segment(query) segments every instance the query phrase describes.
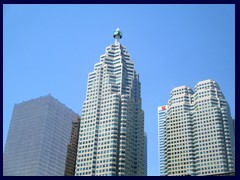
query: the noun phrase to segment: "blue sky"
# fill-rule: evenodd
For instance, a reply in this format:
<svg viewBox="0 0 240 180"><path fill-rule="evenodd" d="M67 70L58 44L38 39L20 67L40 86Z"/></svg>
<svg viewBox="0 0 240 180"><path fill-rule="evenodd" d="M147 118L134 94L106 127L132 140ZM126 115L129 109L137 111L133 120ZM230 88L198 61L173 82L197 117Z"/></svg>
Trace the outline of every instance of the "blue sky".
<svg viewBox="0 0 240 180"><path fill-rule="evenodd" d="M105 48L114 41L112 36L115 29L119 27L123 33L122 44L126 46L135 64L136 70L140 74L142 101L142 107L145 113L145 130L148 135L148 175L158 175L158 160L157 107L167 104L172 89L177 86L186 85L192 88L201 80L210 79L217 81L230 106L232 117L235 117L235 14L234 5L143 5L27 5L4 5L3 12L3 147L5 143L13 109L15 103L18 103L49 94L49 93L74 111L80 114L85 97L88 73L93 71L94 64L99 62L99 56L105 53Z"/></svg>

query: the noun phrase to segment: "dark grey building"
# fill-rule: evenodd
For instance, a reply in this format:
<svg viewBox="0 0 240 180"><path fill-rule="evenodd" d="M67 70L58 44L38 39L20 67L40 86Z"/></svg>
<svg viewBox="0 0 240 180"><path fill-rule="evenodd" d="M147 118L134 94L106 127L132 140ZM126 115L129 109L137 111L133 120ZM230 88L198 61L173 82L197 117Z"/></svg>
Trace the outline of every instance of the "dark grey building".
<svg viewBox="0 0 240 180"><path fill-rule="evenodd" d="M66 163L65 172L65 176L74 176L75 172L76 159L77 155L77 150L78 142L79 132L80 122L80 118L81 117L77 118L77 122L72 122L72 129L70 143L68 145L67 154Z"/></svg>

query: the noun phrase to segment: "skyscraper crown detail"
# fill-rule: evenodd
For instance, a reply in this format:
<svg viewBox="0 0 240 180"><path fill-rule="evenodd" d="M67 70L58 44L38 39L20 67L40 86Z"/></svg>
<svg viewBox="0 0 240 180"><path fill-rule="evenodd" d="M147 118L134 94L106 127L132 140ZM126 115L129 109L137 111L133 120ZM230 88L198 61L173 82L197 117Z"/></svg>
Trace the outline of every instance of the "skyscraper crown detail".
<svg viewBox="0 0 240 180"><path fill-rule="evenodd" d="M116 40L117 36L119 36L120 40L122 37L122 33L118 27L114 32L113 36Z"/></svg>

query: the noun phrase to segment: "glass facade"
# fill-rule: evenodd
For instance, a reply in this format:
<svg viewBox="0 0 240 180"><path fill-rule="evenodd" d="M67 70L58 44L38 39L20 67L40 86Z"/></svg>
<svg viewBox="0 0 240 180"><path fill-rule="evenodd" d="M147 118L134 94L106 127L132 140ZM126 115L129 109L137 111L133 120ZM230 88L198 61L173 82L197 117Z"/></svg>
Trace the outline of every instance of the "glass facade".
<svg viewBox="0 0 240 180"><path fill-rule="evenodd" d="M77 118L77 114L49 95L18 104L15 105L12 116L3 157L3 176L64 176L65 164L67 153L67 147L70 140L72 124Z"/></svg>
<svg viewBox="0 0 240 180"><path fill-rule="evenodd" d="M77 149L79 133L80 122L80 118L81 117L77 118L77 122L72 122L72 128L70 141L68 145L67 154L66 163L65 172L65 176L74 176L75 172L76 159L77 155Z"/></svg>

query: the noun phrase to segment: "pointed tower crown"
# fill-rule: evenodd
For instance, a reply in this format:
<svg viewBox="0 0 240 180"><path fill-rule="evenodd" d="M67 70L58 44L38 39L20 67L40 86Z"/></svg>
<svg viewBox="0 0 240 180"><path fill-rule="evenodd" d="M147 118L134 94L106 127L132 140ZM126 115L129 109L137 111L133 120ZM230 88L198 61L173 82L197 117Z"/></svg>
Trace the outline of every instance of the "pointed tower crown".
<svg viewBox="0 0 240 180"><path fill-rule="evenodd" d="M122 33L118 27L114 32L113 36L116 40L117 36L121 39L122 37Z"/></svg>

